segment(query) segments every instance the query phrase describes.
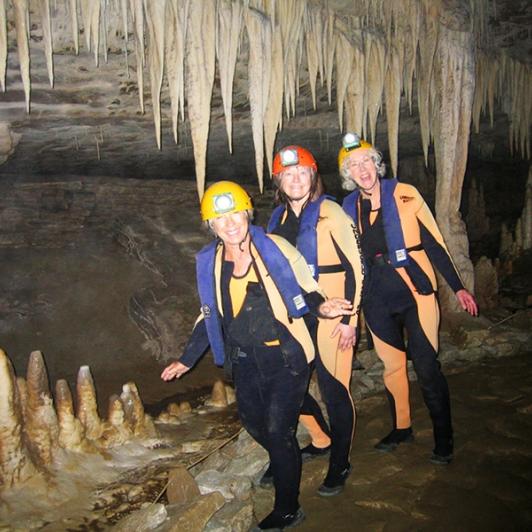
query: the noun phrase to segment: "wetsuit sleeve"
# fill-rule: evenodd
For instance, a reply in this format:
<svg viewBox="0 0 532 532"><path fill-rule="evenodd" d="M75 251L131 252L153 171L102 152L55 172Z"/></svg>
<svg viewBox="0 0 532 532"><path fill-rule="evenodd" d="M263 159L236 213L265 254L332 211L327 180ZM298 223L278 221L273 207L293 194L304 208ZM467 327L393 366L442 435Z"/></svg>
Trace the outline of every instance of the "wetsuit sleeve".
<svg viewBox="0 0 532 532"><path fill-rule="evenodd" d="M335 205L333 210L328 214L331 218L330 228L331 234L336 251L343 267L345 271L345 278L344 297L352 302L355 314L343 317L341 323L347 324L356 327L358 322L361 301L363 280L364 273L358 232L351 218Z"/></svg>
<svg viewBox="0 0 532 532"><path fill-rule="evenodd" d="M209 346L209 341L205 322L201 314L196 323L182 355L179 359L179 361L191 369L199 360L203 355Z"/></svg>
<svg viewBox="0 0 532 532"><path fill-rule="evenodd" d="M421 205L416 214L419 222L420 228L421 243L431 262L435 266L454 292L461 290L464 286L457 269L453 261L445 243L443 237L431 212L424 200L422 200Z"/></svg>
<svg viewBox="0 0 532 532"><path fill-rule="evenodd" d="M299 251L284 239L275 235L269 235L279 248L288 260L298 283L303 292L305 300L311 314L318 316L317 307L327 298L312 275L309 266Z"/></svg>

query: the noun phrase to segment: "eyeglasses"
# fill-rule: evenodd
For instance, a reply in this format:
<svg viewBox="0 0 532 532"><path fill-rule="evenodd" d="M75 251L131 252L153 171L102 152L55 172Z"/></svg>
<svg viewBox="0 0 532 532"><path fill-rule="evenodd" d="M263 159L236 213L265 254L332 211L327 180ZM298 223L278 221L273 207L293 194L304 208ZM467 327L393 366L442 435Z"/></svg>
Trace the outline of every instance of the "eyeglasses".
<svg viewBox="0 0 532 532"><path fill-rule="evenodd" d="M348 168L351 169L356 170L360 170L363 166L365 167L368 163L373 162L373 161L372 157L368 156L364 156L363 158L358 161L349 161L348 164Z"/></svg>

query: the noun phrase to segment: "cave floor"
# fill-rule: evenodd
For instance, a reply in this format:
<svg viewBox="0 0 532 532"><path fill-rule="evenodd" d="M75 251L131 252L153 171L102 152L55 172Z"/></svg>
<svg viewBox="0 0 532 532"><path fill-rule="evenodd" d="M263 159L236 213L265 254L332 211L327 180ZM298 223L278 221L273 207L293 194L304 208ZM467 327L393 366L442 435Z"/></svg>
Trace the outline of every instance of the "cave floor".
<svg viewBox="0 0 532 532"><path fill-rule="evenodd" d="M335 497L323 498L315 493L326 471L326 459L319 458L304 464L301 501L307 519L297 529L303 531L421 531L489 531L532 530L532 524L532 377L529 354L503 359L487 359L478 364L445 369L451 392L455 434L455 458L449 466L435 466L428 461L432 447L431 425L417 383L412 383L411 391L413 422L415 442L401 445L394 453L380 453L372 447L388 430L388 405L383 395L376 395L357 402L357 425L351 459L353 469L343 493ZM271 502L271 495L261 488L265 514Z"/></svg>

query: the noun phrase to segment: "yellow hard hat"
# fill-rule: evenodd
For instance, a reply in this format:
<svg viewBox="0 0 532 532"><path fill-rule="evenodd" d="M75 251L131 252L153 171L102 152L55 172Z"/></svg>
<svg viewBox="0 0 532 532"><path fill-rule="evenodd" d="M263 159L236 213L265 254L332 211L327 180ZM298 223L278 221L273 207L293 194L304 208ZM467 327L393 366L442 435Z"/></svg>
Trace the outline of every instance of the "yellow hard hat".
<svg viewBox="0 0 532 532"><path fill-rule="evenodd" d="M247 210L253 208L250 196L240 185L230 181L219 181L210 186L205 192L202 198L200 207L202 220L205 221L213 219L223 215Z"/></svg>
<svg viewBox="0 0 532 532"><path fill-rule="evenodd" d="M372 146L370 143L360 138L359 134L353 133L346 133L342 139L342 143L343 145L338 154L338 164L339 170L341 173L343 163L346 157L354 151L358 149L371 148Z"/></svg>

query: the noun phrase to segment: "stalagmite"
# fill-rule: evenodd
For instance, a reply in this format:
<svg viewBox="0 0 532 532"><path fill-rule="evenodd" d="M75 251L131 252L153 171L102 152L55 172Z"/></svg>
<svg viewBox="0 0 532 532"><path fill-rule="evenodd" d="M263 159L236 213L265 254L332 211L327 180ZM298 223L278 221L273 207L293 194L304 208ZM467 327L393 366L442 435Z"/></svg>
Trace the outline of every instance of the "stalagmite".
<svg viewBox="0 0 532 532"><path fill-rule="evenodd" d="M190 4L187 37L186 70L187 68L186 84L188 111L194 154L198 194L200 198L204 195L205 179L206 153L209 130L210 108L215 69L215 34L216 6L214 0L195 0Z"/></svg>
<svg viewBox="0 0 532 532"><path fill-rule="evenodd" d="M109 398L108 415L107 421L103 423L102 435L98 441L98 445L107 448L111 448L126 442L133 436L133 431L130 422L126 418L123 401L118 395L114 394Z"/></svg>
<svg viewBox="0 0 532 532"><path fill-rule="evenodd" d="M30 354L27 373L27 402L25 412L25 420L24 429L29 450L35 462L42 465L48 465L52 463L54 454L58 445L59 427L57 418L49 388L48 377L41 351L35 351Z"/></svg>
<svg viewBox="0 0 532 532"><path fill-rule="evenodd" d="M43 37L45 49L45 53L50 86L54 87L54 77L53 54L53 38L50 14L50 4L49 0L41 0L40 4L41 10L41 20L43 31Z"/></svg>
<svg viewBox="0 0 532 532"><path fill-rule="evenodd" d="M225 389L227 401L227 404L230 405L236 402L236 397L234 388L228 385L225 385Z"/></svg>
<svg viewBox="0 0 532 532"><path fill-rule="evenodd" d="M184 63L185 41L188 13L189 0L167 0L167 30L165 36L165 62L166 74L168 81L171 104L171 109L173 133L175 142L178 143L178 115L181 114L181 119L184 120Z"/></svg>
<svg viewBox="0 0 532 532"><path fill-rule="evenodd" d="M16 378L16 384L18 389L19 399L21 407L23 418L25 418L25 414L27 402L27 383L25 378L20 376Z"/></svg>
<svg viewBox="0 0 532 532"><path fill-rule="evenodd" d="M91 440L96 440L101 436L102 430L102 423L98 414L95 388L89 366L82 366L79 370L77 380L77 417L84 428L86 437Z"/></svg>
<svg viewBox="0 0 532 532"><path fill-rule="evenodd" d="M77 56L79 53L79 34L77 4L77 0L69 0L71 19L73 40L75 52Z"/></svg>
<svg viewBox="0 0 532 532"><path fill-rule="evenodd" d="M484 310L496 308L498 304L498 294L499 286L497 272L491 260L484 256L482 256L475 265L474 269L475 273L475 294L479 307Z"/></svg>
<svg viewBox="0 0 532 532"><path fill-rule="evenodd" d="M270 176L272 173L273 153L277 131L282 123L283 87L283 52L281 35L279 31L275 31L272 36L272 46L271 67L270 86L268 96L268 100L264 117L264 140L267 162Z"/></svg>
<svg viewBox="0 0 532 532"><path fill-rule="evenodd" d="M18 482L26 480L37 473L23 442L23 426L22 413L13 368L4 351L0 349L0 490L12 486Z"/></svg>
<svg viewBox="0 0 532 532"><path fill-rule="evenodd" d="M6 12L6 0L0 0L0 87L3 93L6 89L6 76L7 58L8 48L7 35Z"/></svg>
<svg viewBox="0 0 532 532"><path fill-rule="evenodd" d="M227 134L229 147L229 150L232 154L232 96L234 76L239 46L242 17L243 15L241 3L226 0L222 0L218 5L218 27L216 43L216 53L220 75L221 94L223 103Z"/></svg>
<svg viewBox="0 0 532 532"><path fill-rule="evenodd" d="M165 22L166 14L166 1L160 1L156 2L147 2L145 5L147 24L150 40L148 51L151 88L151 93L156 136L157 147L161 150L161 126L160 95L163 75L164 59Z"/></svg>
<svg viewBox="0 0 532 532"><path fill-rule="evenodd" d="M29 36L28 17L27 18L28 9L28 4L27 0L13 0L13 4L15 9L15 21L17 41L17 45L21 76L22 78L25 96L26 112L30 113L30 93L31 89L30 72Z"/></svg>
<svg viewBox="0 0 532 532"><path fill-rule="evenodd" d="M85 449L84 431L80 421L75 417L72 396L67 381L63 379L59 379L56 383L55 391L57 414L59 425L59 431L58 440L61 447L68 450L80 452Z"/></svg>
<svg viewBox="0 0 532 532"><path fill-rule="evenodd" d="M526 186L525 201L522 213L520 218L521 228L522 247L524 251L528 250L532 248L532 165L529 169L527 185Z"/></svg>
<svg viewBox="0 0 532 532"><path fill-rule="evenodd" d="M153 437L156 435L156 431L153 422L149 416L145 414L144 409L136 385L130 382L123 385L123 389L120 398L124 406L125 420L129 423L134 434L141 437Z"/></svg>
<svg viewBox="0 0 532 532"><path fill-rule="evenodd" d="M218 379L214 384L211 393L211 398L204 403L208 406L211 406L221 408L227 407L228 403L225 386L223 382Z"/></svg>
<svg viewBox="0 0 532 532"><path fill-rule="evenodd" d="M253 139L255 150L255 157L257 176L261 193L263 189L264 132L264 120L266 108L268 101L268 93L270 85L271 57L272 52L271 31L270 20L257 10L248 9L245 15L246 26L249 40L249 59L248 68L249 94Z"/></svg>

